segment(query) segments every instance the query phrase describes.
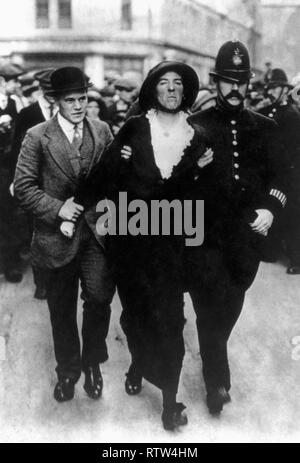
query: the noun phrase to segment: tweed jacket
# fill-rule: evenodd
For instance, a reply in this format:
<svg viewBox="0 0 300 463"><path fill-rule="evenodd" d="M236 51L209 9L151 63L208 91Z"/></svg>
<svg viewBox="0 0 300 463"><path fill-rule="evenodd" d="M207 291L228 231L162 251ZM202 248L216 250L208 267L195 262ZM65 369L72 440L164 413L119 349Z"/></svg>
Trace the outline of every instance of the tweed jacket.
<svg viewBox="0 0 300 463"><path fill-rule="evenodd" d="M95 204L89 204L77 222L74 237L70 239L62 235L60 228L61 220L58 215L60 209L66 200L72 196L76 197L81 186L72 166L66 149L65 136L57 121L57 116L50 120L37 125L28 131L22 145L16 169L14 182L15 194L24 209L30 212L34 218L34 230L31 249L33 264L45 268L54 268L64 266L74 258L79 248L82 227L85 221L91 229L100 245L104 246L104 238L97 235L96 230L96 224L97 218ZM84 181L87 182L92 169L100 160L104 151L112 141L112 136L108 126L105 122L86 119L85 120L89 128L93 141L93 148L92 159Z"/></svg>

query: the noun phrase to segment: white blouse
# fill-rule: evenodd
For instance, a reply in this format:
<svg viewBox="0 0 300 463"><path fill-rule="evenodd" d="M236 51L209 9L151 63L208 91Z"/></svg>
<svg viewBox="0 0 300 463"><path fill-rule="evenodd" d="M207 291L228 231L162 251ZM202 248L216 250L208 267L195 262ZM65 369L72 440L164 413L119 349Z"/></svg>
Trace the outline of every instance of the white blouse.
<svg viewBox="0 0 300 463"><path fill-rule="evenodd" d="M186 120L189 115L181 110L178 114L178 117L176 121L167 131L161 124L158 119L156 109L150 109L146 115L150 123L151 139L156 164L160 171L163 178L169 178L171 175L173 167L177 165L183 155L185 149L190 143L194 135L194 129L188 124Z"/></svg>

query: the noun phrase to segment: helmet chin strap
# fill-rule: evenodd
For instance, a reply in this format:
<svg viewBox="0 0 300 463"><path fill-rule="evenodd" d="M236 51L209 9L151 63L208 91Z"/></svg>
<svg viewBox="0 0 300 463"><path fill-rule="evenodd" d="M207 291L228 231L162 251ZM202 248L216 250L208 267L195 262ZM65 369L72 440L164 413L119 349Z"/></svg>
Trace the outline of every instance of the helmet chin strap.
<svg viewBox="0 0 300 463"><path fill-rule="evenodd" d="M281 91L279 97L277 99L272 102L272 106L274 106L278 104L279 102L280 104L280 101L283 95L284 87L281 87Z"/></svg>
<svg viewBox="0 0 300 463"><path fill-rule="evenodd" d="M220 88L219 79L217 82L217 106L219 109L229 111L229 112L236 113L240 111L244 108L244 99L240 101L241 102L237 105L232 105L223 95ZM247 89L249 84L248 82L247 87Z"/></svg>

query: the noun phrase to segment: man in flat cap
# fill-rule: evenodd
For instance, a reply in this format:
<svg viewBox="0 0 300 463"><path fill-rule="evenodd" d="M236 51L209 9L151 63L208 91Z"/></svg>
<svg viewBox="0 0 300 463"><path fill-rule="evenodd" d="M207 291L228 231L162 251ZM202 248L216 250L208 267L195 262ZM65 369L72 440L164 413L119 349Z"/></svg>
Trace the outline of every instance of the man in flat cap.
<svg viewBox="0 0 300 463"><path fill-rule="evenodd" d="M24 215L18 206L17 201L11 196L9 188L13 178L14 166L14 161L12 153L12 145L14 129L17 116L15 101L8 96L6 89L6 82L4 78L0 76L0 264L3 270L5 278L8 282L15 283L19 283L22 279L22 269L20 255L23 246L24 238L24 233L21 231Z"/></svg>
<svg viewBox="0 0 300 463"><path fill-rule="evenodd" d="M32 254L33 264L46 270L47 303L49 307L57 365L56 369L58 380L54 390L54 398L60 402L73 399L75 386L83 369L85 376L84 389L91 398L97 399L101 396L103 384L100 366L108 357L106 341L110 317L110 305L115 289L113 278L107 263L104 247L104 240L96 232L96 222L95 205L89 197L82 205L75 202L74 198L88 180L92 168L99 162L104 150L111 142L112 136L106 122L90 120L86 117L87 91L90 86L88 79L80 69L75 67L64 67L53 72L50 77L52 90L48 93L55 98L58 108L58 112L55 117L30 129L25 136L19 157L14 181L15 193L22 206L34 216L34 231L32 243ZM83 306L82 347L81 353L76 316L79 279L81 283ZM70 221L76 224L73 236L65 236L60 229L63 221Z"/></svg>
<svg viewBox="0 0 300 463"><path fill-rule="evenodd" d="M48 68L37 72L34 76L36 81L39 83L39 95L37 101L22 109L21 110L16 119L16 125L13 140L13 147L12 151L14 160L13 174L14 173L21 147L21 145L27 131L28 130L38 124L52 118L57 111L57 107L54 98L46 94L51 88L50 77L55 68ZM38 299L45 299L46 297L45 275L42 269L33 268L34 281L36 286L34 297ZM31 236L33 226L32 221L29 217L28 223L29 225L29 236Z"/></svg>
<svg viewBox="0 0 300 463"><path fill-rule="evenodd" d="M107 120L108 120L114 135L116 135L124 123L126 118L126 115L130 107L137 95L136 91L137 85L131 79L123 78L119 78L114 82L115 89L119 99L110 106L108 107L108 111Z"/></svg>
<svg viewBox="0 0 300 463"><path fill-rule="evenodd" d="M265 87L265 92L270 104L260 110L260 113L274 120L278 125L283 149L282 153L289 165L286 182L288 186L288 196L289 200L279 223L277 224L275 233L270 235L268 243L268 254L267 258L271 260L277 260L281 246L280 240L285 239L286 250L289 260L289 265L286 272L291 275L296 275L300 274L300 114L298 108L289 100L288 95L293 86L288 81L287 75L283 69L279 68L275 68L271 72Z"/></svg>
<svg viewBox="0 0 300 463"><path fill-rule="evenodd" d="M207 137L207 146L211 147L214 154L204 162L193 192L195 198L204 199L205 209L205 236L203 246L186 248L188 286L197 318L197 326L204 378L207 391L207 405L211 414L220 414L224 404L230 400L229 392L231 385L227 349L227 343L232 330L241 312L246 292L255 279L260 259L259 249L261 240L267 235L274 218L285 205L287 200L281 178L285 168L276 136L276 124L267 118L243 107L251 74L249 55L246 46L238 41L228 41L220 49L217 56L215 69L211 74L215 81L217 89L217 101L216 106L194 114L190 118L191 123L199 127Z"/></svg>

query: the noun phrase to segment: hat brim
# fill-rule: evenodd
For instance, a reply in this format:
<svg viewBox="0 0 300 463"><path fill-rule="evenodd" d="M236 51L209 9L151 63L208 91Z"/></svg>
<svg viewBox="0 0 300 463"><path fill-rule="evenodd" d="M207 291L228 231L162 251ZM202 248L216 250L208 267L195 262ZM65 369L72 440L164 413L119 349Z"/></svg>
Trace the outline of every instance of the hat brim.
<svg viewBox="0 0 300 463"><path fill-rule="evenodd" d="M185 98L184 102L186 107L190 108L195 101L199 90L199 80L197 74L193 68L184 63L173 61L163 61L149 71L148 75L141 86L139 97L139 103L142 110L146 111L152 107L155 95L154 94L154 88L161 76L168 72L175 71L182 77L184 86L184 94Z"/></svg>
<svg viewBox="0 0 300 463"><path fill-rule="evenodd" d="M95 84L91 82L84 86L65 87L67 88L54 89L48 90L45 91L46 95L55 97L56 96L61 95L67 93L83 91L86 91Z"/></svg>
<svg viewBox="0 0 300 463"><path fill-rule="evenodd" d="M223 73L215 71L208 72L210 76L225 80L232 83L237 83L246 82L255 77L255 73L251 71L246 71L228 70L227 72L225 69Z"/></svg>
<svg viewBox="0 0 300 463"><path fill-rule="evenodd" d="M287 88L291 89L295 87L287 82L281 81L269 81L265 86L265 88L276 87L276 86L285 87L289 87Z"/></svg>

